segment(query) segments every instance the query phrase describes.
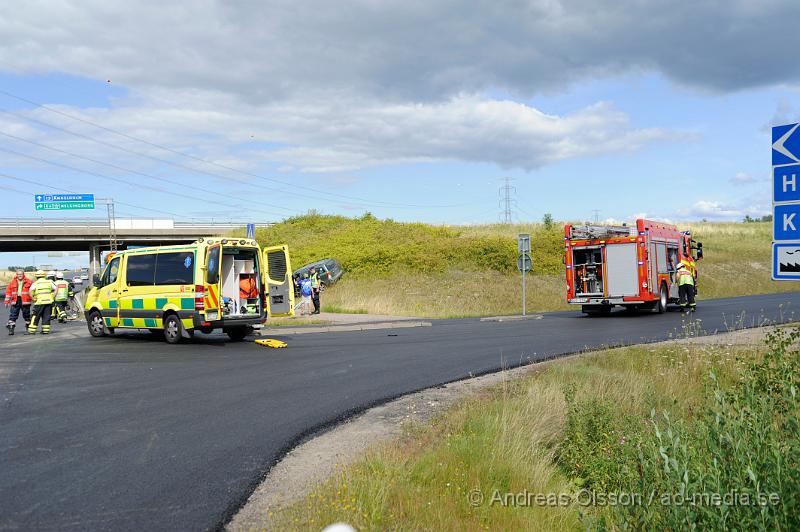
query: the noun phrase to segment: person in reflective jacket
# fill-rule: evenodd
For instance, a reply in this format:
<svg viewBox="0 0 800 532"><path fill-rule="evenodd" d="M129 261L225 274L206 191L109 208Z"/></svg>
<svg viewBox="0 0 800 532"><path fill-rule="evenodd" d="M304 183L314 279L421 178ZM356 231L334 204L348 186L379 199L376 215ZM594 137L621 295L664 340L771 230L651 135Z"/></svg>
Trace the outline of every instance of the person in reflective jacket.
<svg viewBox="0 0 800 532"><path fill-rule="evenodd" d="M13 335L17 320L21 311L26 327L30 324L31 314L31 305L32 301L30 291L32 280L27 277L22 269L16 269L16 275L7 286L5 296L4 305L10 308L10 312L9 319L6 326L8 330L8 335Z"/></svg>
<svg viewBox="0 0 800 532"><path fill-rule="evenodd" d="M694 276L684 263L679 263L676 272L676 278L679 289L679 304L683 310L693 312L696 310L696 306L694 286Z"/></svg>
<svg viewBox="0 0 800 532"><path fill-rule="evenodd" d="M45 277L46 273L40 270L35 273L36 280L31 286L31 296L33 300L33 316L27 330L28 334L35 334L40 323L42 327L42 334L49 334L51 329L50 322L56 289L55 283Z"/></svg>
<svg viewBox="0 0 800 532"><path fill-rule="evenodd" d="M69 299L74 296L74 289L72 284L63 278L63 273L58 271L55 275L55 284L56 288L54 309L55 309L58 317L58 321L62 323L67 320L67 306Z"/></svg>

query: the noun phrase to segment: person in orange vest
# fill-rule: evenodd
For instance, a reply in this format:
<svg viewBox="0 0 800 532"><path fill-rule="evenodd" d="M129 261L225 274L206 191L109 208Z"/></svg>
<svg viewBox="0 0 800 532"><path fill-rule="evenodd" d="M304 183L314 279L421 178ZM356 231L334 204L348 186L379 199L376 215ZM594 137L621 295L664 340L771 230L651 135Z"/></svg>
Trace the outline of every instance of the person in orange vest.
<svg viewBox="0 0 800 532"><path fill-rule="evenodd" d="M8 330L8 335L13 335L18 317L21 311L27 328L31 318L31 305L32 301L30 291L32 280L26 277L22 269L16 269L16 275L8 285L6 289L4 304L7 307L11 306L9 319L6 326Z"/></svg>

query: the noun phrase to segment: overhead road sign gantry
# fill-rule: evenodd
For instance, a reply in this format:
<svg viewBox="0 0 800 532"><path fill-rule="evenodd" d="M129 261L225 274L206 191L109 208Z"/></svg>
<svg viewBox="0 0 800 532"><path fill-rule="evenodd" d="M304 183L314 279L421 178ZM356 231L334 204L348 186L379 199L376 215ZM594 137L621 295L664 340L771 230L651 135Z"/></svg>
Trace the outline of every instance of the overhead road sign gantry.
<svg viewBox="0 0 800 532"><path fill-rule="evenodd" d="M46 210L66 210L95 209L95 201L94 194L75 194L37 194L34 196L35 202L35 210L39 211Z"/></svg>

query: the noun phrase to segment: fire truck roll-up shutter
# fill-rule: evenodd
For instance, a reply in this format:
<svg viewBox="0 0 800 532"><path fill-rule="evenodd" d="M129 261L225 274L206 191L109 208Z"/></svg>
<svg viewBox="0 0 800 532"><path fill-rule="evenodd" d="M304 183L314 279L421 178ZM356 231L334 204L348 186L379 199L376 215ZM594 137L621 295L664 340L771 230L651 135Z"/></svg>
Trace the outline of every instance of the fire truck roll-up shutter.
<svg viewBox="0 0 800 532"><path fill-rule="evenodd" d="M607 297L632 296L638 296L639 292L637 250L637 243L625 243L623 244L615 244L606 246L606 267Z"/></svg>

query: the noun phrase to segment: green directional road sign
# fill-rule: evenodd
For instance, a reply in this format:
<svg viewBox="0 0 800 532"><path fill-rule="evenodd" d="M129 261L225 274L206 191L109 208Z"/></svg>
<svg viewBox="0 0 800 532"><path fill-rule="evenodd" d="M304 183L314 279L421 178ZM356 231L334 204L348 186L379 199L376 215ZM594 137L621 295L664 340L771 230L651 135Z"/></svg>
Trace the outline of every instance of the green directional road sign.
<svg viewBox="0 0 800 532"><path fill-rule="evenodd" d="M95 202L66 201L67 202L47 202L35 203L35 210L67 210L90 209L95 209Z"/></svg>

